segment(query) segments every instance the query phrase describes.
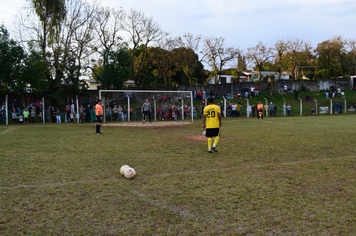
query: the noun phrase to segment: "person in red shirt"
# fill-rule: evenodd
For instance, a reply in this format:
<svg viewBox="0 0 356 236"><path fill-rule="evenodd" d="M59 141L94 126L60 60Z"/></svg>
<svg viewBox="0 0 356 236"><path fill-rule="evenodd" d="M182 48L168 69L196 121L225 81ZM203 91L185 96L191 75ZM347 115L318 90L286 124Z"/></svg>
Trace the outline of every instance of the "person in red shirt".
<svg viewBox="0 0 356 236"><path fill-rule="evenodd" d="M101 102L100 98L95 106L95 111L97 119L96 132L96 134L103 134L100 131L101 124L102 122L103 110L101 104L102 104L102 100Z"/></svg>

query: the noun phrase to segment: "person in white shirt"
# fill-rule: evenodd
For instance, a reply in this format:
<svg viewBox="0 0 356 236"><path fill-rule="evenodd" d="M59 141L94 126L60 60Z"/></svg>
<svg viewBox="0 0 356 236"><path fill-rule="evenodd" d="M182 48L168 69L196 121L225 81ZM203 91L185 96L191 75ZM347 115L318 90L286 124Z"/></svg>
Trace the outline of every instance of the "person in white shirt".
<svg viewBox="0 0 356 236"><path fill-rule="evenodd" d="M231 105L231 111L232 109L231 116L232 118L233 116L237 117L237 113L236 108L237 104L236 106L236 102L233 102L235 103Z"/></svg>
<svg viewBox="0 0 356 236"><path fill-rule="evenodd" d="M250 104L249 106L248 104L247 109L247 117L250 117L252 109Z"/></svg>

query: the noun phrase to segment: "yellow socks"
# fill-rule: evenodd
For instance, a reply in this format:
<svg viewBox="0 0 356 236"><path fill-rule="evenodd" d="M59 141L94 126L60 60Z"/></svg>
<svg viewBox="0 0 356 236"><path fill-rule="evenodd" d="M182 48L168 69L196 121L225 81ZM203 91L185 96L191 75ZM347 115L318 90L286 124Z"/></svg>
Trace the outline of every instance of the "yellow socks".
<svg viewBox="0 0 356 236"><path fill-rule="evenodd" d="M214 142L213 147L216 147L218 143L219 139L219 136L216 136Z"/></svg>
<svg viewBox="0 0 356 236"><path fill-rule="evenodd" d="M208 138L208 150L211 151L212 142L212 138Z"/></svg>

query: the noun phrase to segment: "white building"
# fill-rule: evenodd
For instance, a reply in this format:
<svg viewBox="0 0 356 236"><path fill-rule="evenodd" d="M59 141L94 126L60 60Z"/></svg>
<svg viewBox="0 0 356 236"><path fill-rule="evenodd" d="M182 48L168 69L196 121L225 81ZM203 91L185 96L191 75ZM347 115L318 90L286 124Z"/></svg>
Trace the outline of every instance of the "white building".
<svg viewBox="0 0 356 236"><path fill-rule="evenodd" d="M250 82L259 80L258 79L258 72L254 71L252 72L243 72L243 74L244 75L240 76L240 82L244 82L248 81ZM221 79L219 83L219 84L232 83L233 79L233 76L231 75L221 75ZM278 72L266 71L262 71L261 74L262 79L266 76L274 75L276 80L277 80L279 75ZM282 80L289 80L290 74L289 74L286 72L282 72L281 79ZM214 76L209 79L208 84L215 84L215 78Z"/></svg>

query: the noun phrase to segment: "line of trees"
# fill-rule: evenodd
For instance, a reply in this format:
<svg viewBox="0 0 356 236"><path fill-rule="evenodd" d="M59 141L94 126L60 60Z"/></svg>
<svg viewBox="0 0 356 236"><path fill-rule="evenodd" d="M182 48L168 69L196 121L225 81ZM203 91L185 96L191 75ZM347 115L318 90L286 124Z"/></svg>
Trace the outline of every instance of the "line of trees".
<svg viewBox="0 0 356 236"><path fill-rule="evenodd" d="M234 82L239 82L239 78L243 71L254 70L258 72L258 80L261 80L261 71L276 71L279 75L277 79L281 78L282 71L289 71L295 80L304 77L311 79L328 79L340 76L345 77L356 73L356 40L346 40L340 37L334 37L318 44L315 49L308 41L297 39L278 40L271 48L260 41L256 46L247 48L246 52L238 48L226 46L224 37L204 37L187 33L181 36L173 37L156 22L139 10L131 9L127 11L122 8L109 8L83 0L31 0L18 17L18 22L13 33L15 40L11 39L8 30L2 25L0 35L1 44L0 67L0 93L12 91L25 96L27 88L34 92L51 91L50 95L53 100L58 100L67 94L80 94L85 87L85 82L79 78L86 73L94 79L101 81L102 87L106 89L122 89L125 81L131 79L138 86L160 86L186 84L204 84L212 76L217 85L222 73L234 75ZM204 64L209 66L209 70L204 69Z"/></svg>

